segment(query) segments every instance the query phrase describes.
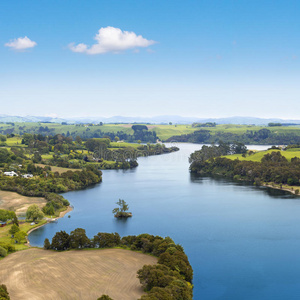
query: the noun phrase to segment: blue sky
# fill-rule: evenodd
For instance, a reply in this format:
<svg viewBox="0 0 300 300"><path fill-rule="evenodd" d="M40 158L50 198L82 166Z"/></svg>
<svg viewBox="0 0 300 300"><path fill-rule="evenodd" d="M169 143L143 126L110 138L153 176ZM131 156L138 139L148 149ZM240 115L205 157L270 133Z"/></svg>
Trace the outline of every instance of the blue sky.
<svg viewBox="0 0 300 300"><path fill-rule="evenodd" d="M300 73L300 5L300 1L228 0L184 1L113 0L101 1L37 0L17 1L0 1L0 86L1 114L18 115L55 115L63 117L86 116L111 116L115 115L134 116L175 115L203 117L220 117L237 116L274 117L299 119ZM87 49L97 42L94 38L102 27L117 30L132 32L137 36L142 35L144 46L101 45L94 51L104 50L105 53L92 54L87 51L73 52L71 48L83 43ZM11 45L14 39L26 37L35 45L28 49L15 50ZM121 46L126 50L117 50Z"/></svg>

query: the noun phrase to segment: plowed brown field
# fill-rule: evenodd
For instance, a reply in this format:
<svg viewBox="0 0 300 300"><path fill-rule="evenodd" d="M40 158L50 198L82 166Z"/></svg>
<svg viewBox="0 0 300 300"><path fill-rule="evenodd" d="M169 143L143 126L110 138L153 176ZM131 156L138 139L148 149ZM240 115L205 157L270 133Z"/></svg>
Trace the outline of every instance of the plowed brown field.
<svg viewBox="0 0 300 300"><path fill-rule="evenodd" d="M50 299L80 299L95 300L103 294L106 294L115 300L136 300L144 293L136 276L137 272L144 264L156 264L157 258L139 253L120 249L89 250L57 252L31 248L33 249L21 251L11 254L0 262L0 284L5 284L7 287L12 300L25 299L35 300Z"/></svg>

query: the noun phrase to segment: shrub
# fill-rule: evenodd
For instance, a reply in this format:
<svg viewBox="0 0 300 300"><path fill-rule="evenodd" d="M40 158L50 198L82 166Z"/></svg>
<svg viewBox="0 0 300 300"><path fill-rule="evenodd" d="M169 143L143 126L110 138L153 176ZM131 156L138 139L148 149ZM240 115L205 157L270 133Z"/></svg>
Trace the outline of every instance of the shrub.
<svg viewBox="0 0 300 300"><path fill-rule="evenodd" d="M0 247L0 257L4 257L7 256L7 250L1 246Z"/></svg>
<svg viewBox="0 0 300 300"><path fill-rule="evenodd" d="M0 299L3 300L10 300L9 294L7 290L7 287L6 286L2 284L1 286L0 284Z"/></svg>
<svg viewBox="0 0 300 300"><path fill-rule="evenodd" d="M16 251L15 246L12 245L8 243L4 243L2 242L1 241L0 246L6 250L8 252L6 253L11 253Z"/></svg>
<svg viewBox="0 0 300 300"><path fill-rule="evenodd" d="M112 298L107 295L103 295L96 300L114 300Z"/></svg>

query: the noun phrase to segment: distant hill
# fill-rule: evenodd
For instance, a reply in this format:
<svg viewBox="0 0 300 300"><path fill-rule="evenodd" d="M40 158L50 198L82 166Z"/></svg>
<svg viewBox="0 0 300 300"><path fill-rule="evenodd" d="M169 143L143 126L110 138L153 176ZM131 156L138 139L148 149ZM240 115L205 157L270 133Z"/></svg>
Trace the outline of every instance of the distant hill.
<svg viewBox="0 0 300 300"><path fill-rule="evenodd" d="M58 118L38 116L26 116L24 117L20 116L0 115L0 122L48 122L59 123L63 122L72 123L97 123L101 122L106 123L141 123L164 124L169 124L170 121L174 124L190 124L194 122L199 122L203 123L210 122L214 122L218 124L226 124L255 125L266 125L269 123L296 124L300 124L300 120L289 120L274 118L267 118L269 119L250 117L242 117L238 116L225 118L208 118L186 117L179 116L173 115L168 115L149 117L127 117L123 116L103 117L86 117L62 118Z"/></svg>

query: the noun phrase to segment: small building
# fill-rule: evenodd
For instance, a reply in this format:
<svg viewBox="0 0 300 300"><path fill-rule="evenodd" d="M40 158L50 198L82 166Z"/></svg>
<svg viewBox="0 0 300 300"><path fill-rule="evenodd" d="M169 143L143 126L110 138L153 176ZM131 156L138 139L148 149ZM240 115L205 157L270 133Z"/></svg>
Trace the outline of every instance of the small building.
<svg viewBox="0 0 300 300"><path fill-rule="evenodd" d="M15 172L13 171L9 171L11 172L4 172L3 174L6 176L11 176L9 177L17 176L19 175Z"/></svg>
<svg viewBox="0 0 300 300"><path fill-rule="evenodd" d="M7 223L3 221L0 221L0 227L3 227L7 225Z"/></svg>
<svg viewBox="0 0 300 300"><path fill-rule="evenodd" d="M28 178L26 179L31 178L34 176L31 174L25 174L21 176L24 178Z"/></svg>

